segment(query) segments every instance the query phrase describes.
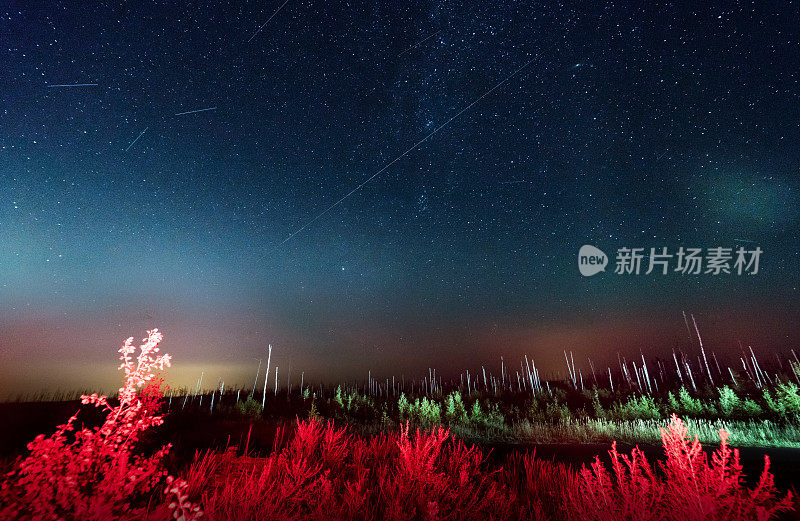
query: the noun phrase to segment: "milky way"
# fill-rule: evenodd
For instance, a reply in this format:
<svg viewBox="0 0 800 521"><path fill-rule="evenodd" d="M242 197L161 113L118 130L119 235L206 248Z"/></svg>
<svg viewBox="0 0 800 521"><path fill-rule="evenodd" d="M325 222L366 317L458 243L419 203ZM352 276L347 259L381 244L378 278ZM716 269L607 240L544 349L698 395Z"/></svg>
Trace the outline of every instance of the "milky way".
<svg viewBox="0 0 800 521"><path fill-rule="evenodd" d="M721 354L741 340L767 351L798 346L800 107L800 10L788 2L755 4L707 3L679 7L602 1L583 6L560 3L330 2L293 1L177 5L53 2L39 5L7 1L0 12L0 380L57 387L87 364L113 361L115 344L158 326L178 367L248 375L269 342L280 367L302 367L310 378L361 377L370 367L375 375L469 366L530 354L546 371L560 368L563 348L599 360L617 351L658 354L687 341L681 311L693 312L706 339ZM586 278L578 272L577 250L589 243L614 258L618 248L762 248L758 275L615 275L613 268Z"/></svg>

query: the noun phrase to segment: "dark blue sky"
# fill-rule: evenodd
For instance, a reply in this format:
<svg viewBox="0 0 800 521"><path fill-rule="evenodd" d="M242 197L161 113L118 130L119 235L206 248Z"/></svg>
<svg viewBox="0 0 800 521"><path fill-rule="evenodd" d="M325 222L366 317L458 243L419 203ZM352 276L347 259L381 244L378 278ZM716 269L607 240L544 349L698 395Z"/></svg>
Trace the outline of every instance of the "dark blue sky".
<svg viewBox="0 0 800 521"><path fill-rule="evenodd" d="M178 368L201 367L236 380L271 341L281 362L322 378L360 377L367 367L380 374L467 367L528 353L556 370L562 348L601 358L616 350L658 354L687 339L681 311L694 312L721 354L741 340L769 351L798 345L800 104L800 10L792 1L656 6L625 2L568 3L330 2L291 0L271 3L176 3L5 2L0 11L0 363L13 386L79 385L84 367L114 361L114 346L155 326L161 329ZM764 253L756 276L615 275L612 270L588 279L577 273L577 249L593 243L612 257L620 247L762 247ZM321 213L477 99L476 103L328 212Z"/></svg>

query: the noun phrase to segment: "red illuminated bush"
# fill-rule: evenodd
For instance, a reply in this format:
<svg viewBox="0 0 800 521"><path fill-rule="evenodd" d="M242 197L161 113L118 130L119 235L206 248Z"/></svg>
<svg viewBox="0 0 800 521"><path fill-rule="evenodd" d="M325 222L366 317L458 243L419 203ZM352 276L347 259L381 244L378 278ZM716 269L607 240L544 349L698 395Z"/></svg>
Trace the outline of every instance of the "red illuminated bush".
<svg viewBox="0 0 800 521"><path fill-rule="evenodd" d="M750 520L767 521L794 507L791 494L781 495L774 485L767 457L760 481L751 489L744 485L738 451L727 446L728 434L720 430L721 447L709 457L676 416L661 433L666 459L653 467L638 448L623 456L612 444L610 470L598 459L577 473L566 465L538 460L528 453L507 458L504 467L490 461L479 447L465 445L440 426L428 432L410 432L407 424L395 432L366 437L315 419L298 421L293 431L280 426L273 450L267 457L236 456L235 447L221 454L209 452L197 457L183 480L168 476L161 461L170 449L169 443L151 455L138 454L141 433L164 422L159 413L162 403L161 382L153 373L170 365L170 355L157 355L162 335L153 329L134 362L132 337L119 350L125 377L117 405L96 394L81 397L84 404L92 404L105 414L102 426L76 429L77 413L49 437L39 436L28 445L30 452L0 484L0 519L104 521L114 519L166 519L193 520L204 514L188 497L201 497L208 518L221 521L270 520L503 520L660 521Z"/></svg>
<svg viewBox="0 0 800 521"><path fill-rule="evenodd" d="M318 421L299 421L293 435L265 458L236 457L234 449L223 454L207 453L197 458L187 477L194 491L201 494L209 518L217 520L394 520L475 519L509 520L693 520L767 520L792 507L791 495L779 496L767 468L753 490L743 486L737 451L729 449L724 433L721 447L708 461L698 442L687 439L684 424L675 417L663 436L667 459L653 469L638 448L629 455L619 455L614 444L610 471L597 459L591 468L576 473L563 464L538 460L528 453L507 458L505 468L487 461L481 449L454 440L445 429L411 433L404 426L399 434L360 437Z"/></svg>
<svg viewBox="0 0 800 521"><path fill-rule="evenodd" d="M763 520L772 519L782 512L793 509L791 492L780 498L769 472L769 458L765 455L765 467L756 488L749 489L742 484L743 477L737 449L731 449L727 443L728 433L720 430L721 446L712 456L710 463L697 438L688 438L685 424L673 414L669 428L660 430L667 460L660 463L660 475L651 467L641 450L634 448L630 456L618 454L615 443L610 451L612 471L608 471L597 456L590 469L585 467L580 471L576 488L568 495L573 519L588 520L632 520L641 521L675 519L693 520Z"/></svg>
<svg viewBox="0 0 800 521"><path fill-rule="evenodd" d="M452 438L447 430L437 428L431 433L417 432L411 435L406 428L399 434L384 434L370 438L353 437L344 429L312 420L298 422L293 438L266 458L237 458L230 452L220 455L208 453L197 459L186 479L202 493L202 500L209 517L216 520L283 519L353 520L374 519L400 520L417 519L508 519L514 507L510 493L500 479L500 470L490 471L480 448L469 448Z"/></svg>
<svg viewBox="0 0 800 521"><path fill-rule="evenodd" d="M161 461L172 445L167 444L150 456L137 455L134 451L141 433L149 428L163 423L162 417L157 414L160 405L158 384L149 386L143 398L136 390L154 381L154 370L162 370L170 365L170 355L158 353L162 335L156 328L149 332L135 362L130 356L135 350L132 336L120 348L121 369L125 371L125 383L119 390L119 405L111 405L106 396L82 395L82 404L92 404L107 414L103 424L95 428L75 428L78 412L48 437L41 434L28 444L29 455L17 463L14 470L5 476L0 491L0 519L38 520L43 519L72 519L84 521L101 521L113 519L142 519L147 512L146 505L153 495L162 496L159 484L166 474ZM173 498L168 507L176 519L193 519L202 515L199 507L188 502L185 492L186 483L168 476L163 494ZM170 517L166 506L152 512L154 516Z"/></svg>

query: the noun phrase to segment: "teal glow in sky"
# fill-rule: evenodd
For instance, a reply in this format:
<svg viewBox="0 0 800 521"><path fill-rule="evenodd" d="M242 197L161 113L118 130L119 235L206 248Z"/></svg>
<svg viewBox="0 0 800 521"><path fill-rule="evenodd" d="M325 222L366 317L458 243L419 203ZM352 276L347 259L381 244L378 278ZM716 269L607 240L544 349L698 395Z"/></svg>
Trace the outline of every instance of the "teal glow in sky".
<svg viewBox="0 0 800 521"><path fill-rule="evenodd" d="M124 339L158 326L186 384L200 367L244 383L270 342L280 363L322 380L426 371L428 366L459 369L530 354L547 370L559 370L562 348L609 360L617 350L658 354L687 341L681 311L693 312L720 354L736 355L738 339L767 351L797 347L800 156L800 33L797 7L785 2L764 5L709 3L677 8L604 1L587 6L510 2L460 4L291 1L275 14L278 4L142 5L7 2L0 9L0 347L0 387L80 387L87 367L96 367L113 385L115 350ZM603 249L758 245L764 250L760 273L755 277L579 275L576 253L586 243ZM437 133L403 156L410 147L439 127Z"/></svg>

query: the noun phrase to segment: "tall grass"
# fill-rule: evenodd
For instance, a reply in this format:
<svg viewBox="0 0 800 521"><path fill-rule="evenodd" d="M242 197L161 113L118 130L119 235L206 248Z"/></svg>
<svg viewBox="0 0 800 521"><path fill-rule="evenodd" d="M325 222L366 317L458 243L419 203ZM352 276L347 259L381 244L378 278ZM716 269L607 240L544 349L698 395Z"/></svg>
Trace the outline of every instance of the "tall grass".
<svg viewBox="0 0 800 521"><path fill-rule="evenodd" d="M660 432L667 459L659 463L661 473L649 463L641 450L635 447L629 456L617 453L615 442L611 450L611 471L607 469L598 456L590 468L582 467L575 487L567 492L567 510L571 519L604 521L625 519L641 521L679 519L690 521L721 520L768 520L795 509L791 493L782 495L775 489L772 476L769 472L769 458L765 456L765 465L757 485L752 490L742 486L743 476L737 449L729 448L726 431L719 431L720 448L711 455L710 461L700 442L687 436L688 428L674 415L671 424Z"/></svg>
<svg viewBox="0 0 800 521"><path fill-rule="evenodd" d="M583 419L567 418L555 423L537 423L526 420L514 425L505 439L511 441L533 443L583 443L619 441L635 444L640 443L656 444L660 442L660 430L669 423L665 420L614 420L587 418ZM738 421L694 419L689 418L685 421L692 433L696 434L702 443L717 443L719 430L724 430L729 433L729 441L737 446L746 447L777 447L800 448L800 427L796 424L784 424L767 420ZM475 437L480 437L480 432L461 431L466 435L471 434Z"/></svg>
<svg viewBox="0 0 800 521"><path fill-rule="evenodd" d="M226 520L266 519L329 520L471 519L515 520L519 519L618 520L715 519L726 520L773 519L794 508L792 494L779 492L774 486L767 464L755 488L743 486L737 451L729 448L725 431L719 433L722 447L709 458L699 441L687 437L687 426L675 417L661 435L667 458L654 468L637 448L628 456L619 455L613 445L609 472L599 456L591 466L577 471L565 465L535 459L535 453L516 454L499 464L491 462L483 450L454 439L445 428L411 432L406 425L397 432L368 436L353 435L348 429L315 420L298 421L294 432L265 457L236 456L235 448L221 453L207 452L198 454L185 476L192 494L202 502L209 519Z"/></svg>
<svg viewBox="0 0 800 521"><path fill-rule="evenodd" d="M311 419L298 421L293 430L278 428L272 451L262 458L249 455L250 429L242 456L236 448L198 453L181 480L168 475L163 463L171 444L149 453L140 442L142 433L163 423L161 411L166 401L154 371L170 365L170 355L158 355L161 334L152 330L134 362L132 337L119 350L126 378L117 401L94 394L81 396L82 404L96 407L104 416L98 427L77 426L77 412L51 436L38 435L28 446L30 454L18 460L0 482L0 519L52 519L102 521L114 519L173 519L188 521L204 515L217 520L259 519L392 520L410 519L583 520L750 519L769 520L794 509L793 496L775 488L767 457L759 482L752 488L745 486L737 451L729 448L729 432L719 429L720 449L709 458L698 439L687 438L688 430L697 427L703 437L710 437L710 429L728 424L683 423L674 416L666 427L657 419L619 420L620 416L654 408L657 402L642 397L608 409L595 400L596 418L572 419L563 393L548 391L548 397L526 412L485 393L463 399L457 392L445 393L433 370L422 395L408 400L402 392L395 407L389 396L338 390L330 399L319 399L303 388L295 396L287 389L284 400L275 392L273 404L292 410L309 405ZM517 454L498 464L483 449L455 438L443 422L465 430L479 428L502 435L535 436L541 427L565 437L593 434L618 439L647 436L658 428L667 459L652 467L638 448L629 455L620 455L613 444L609 471L598 457L590 467L577 471L565 465L538 461L533 454ZM367 436L320 418L317 404L329 414L379 420L377 434ZM199 380L195 390L196 410L209 414L238 410L240 389L233 404L222 384L206 403L217 401L217 408L202 405ZM795 388L779 386L764 402L774 411L793 412ZM747 435L764 438L764 423L753 421ZM504 386L504 371L499 381L486 377L483 385ZM679 395L685 407L696 408L695 398ZM259 407L258 402L249 395L243 408ZM522 423L529 417L548 421ZM724 399L735 410L730 393Z"/></svg>

